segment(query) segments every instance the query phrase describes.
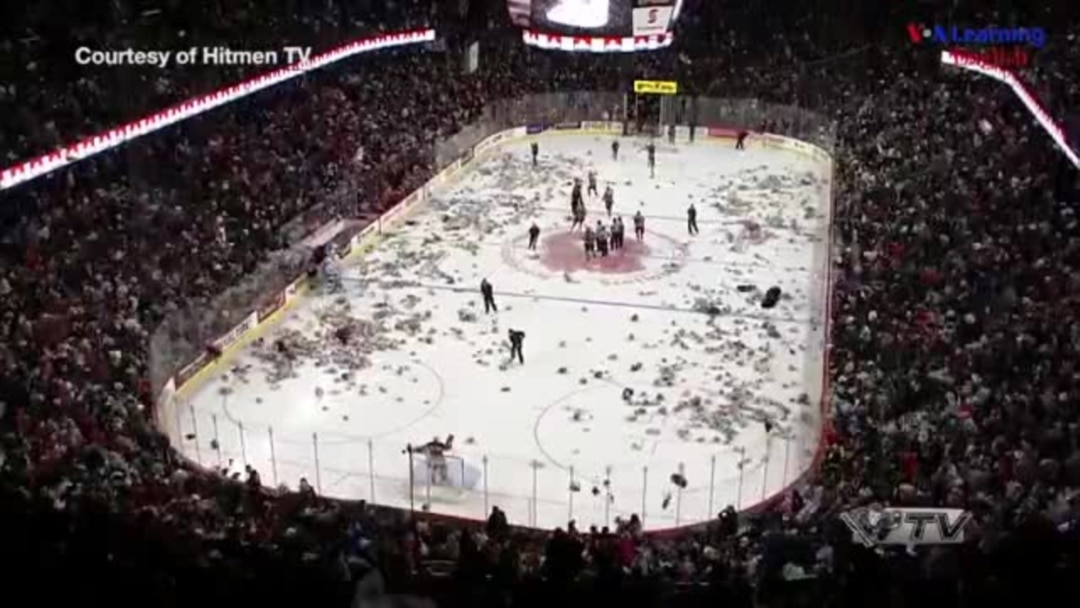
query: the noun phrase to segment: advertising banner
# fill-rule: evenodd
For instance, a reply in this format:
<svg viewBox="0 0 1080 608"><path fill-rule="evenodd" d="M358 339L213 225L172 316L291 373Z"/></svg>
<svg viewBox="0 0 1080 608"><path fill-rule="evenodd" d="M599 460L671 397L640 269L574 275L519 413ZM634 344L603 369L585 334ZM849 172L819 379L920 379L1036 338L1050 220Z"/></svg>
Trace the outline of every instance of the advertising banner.
<svg viewBox="0 0 1080 608"><path fill-rule="evenodd" d="M611 133L617 133L621 132L621 123L605 122L585 122L581 124L583 130L608 132Z"/></svg>
<svg viewBox="0 0 1080 608"><path fill-rule="evenodd" d="M582 122L568 122L566 123L560 123L553 126L554 130L581 130Z"/></svg>
<svg viewBox="0 0 1080 608"><path fill-rule="evenodd" d="M531 125L526 125L526 134L529 135L541 133L545 130L545 126L541 124L535 124Z"/></svg>
<svg viewBox="0 0 1080 608"><path fill-rule="evenodd" d="M259 308L258 315L258 321L260 324L284 306L286 298L284 292L280 292Z"/></svg>
<svg viewBox="0 0 1080 608"><path fill-rule="evenodd" d="M256 325L256 314L252 313L239 324L226 334L214 342L214 346L223 351L234 344L248 331Z"/></svg>
<svg viewBox="0 0 1080 608"><path fill-rule="evenodd" d="M301 277L294 281L286 288L285 293L286 299L290 300L295 297L298 293L301 283L305 277Z"/></svg>
<svg viewBox="0 0 1080 608"><path fill-rule="evenodd" d="M502 142L505 138L505 133L498 133L483 140L475 146L473 153L474 157L493 147L497 144Z"/></svg>
<svg viewBox="0 0 1080 608"><path fill-rule="evenodd" d="M707 127L707 134L709 137L726 138L732 138L736 137L739 131L738 130L725 127Z"/></svg>
<svg viewBox="0 0 1080 608"><path fill-rule="evenodd" d="M208 362L208 355L204 350L189 364L181 369L175 376L176 385L177 389L181 388L205 366Z"/></svg>
<svg viewBox="0 0 1080 608"><path fill-rule="evenodd" d="M635 8L632 12L633 28L632 32L634 36L644 36L665 34L669 29L674 8L671 6L656 6L658 7Z"/></svg>
<svg viewBox="0 0 1080 608"><path fill-rule="evenodd" d="M641 94L675 95L678 94L678 83L673 81L662 81L640 80L634 80L634 93Z"/></svg>

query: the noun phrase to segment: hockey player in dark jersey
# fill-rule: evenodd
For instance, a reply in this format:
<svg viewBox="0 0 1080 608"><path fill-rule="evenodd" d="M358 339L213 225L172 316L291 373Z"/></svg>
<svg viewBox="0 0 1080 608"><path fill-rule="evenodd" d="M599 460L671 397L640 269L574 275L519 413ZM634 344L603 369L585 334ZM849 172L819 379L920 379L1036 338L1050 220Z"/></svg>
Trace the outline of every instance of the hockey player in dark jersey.
<svg viewBox="0 0 1080 608"><path fill-rule="evenodd" d="M648 158L648 164L650 171L650 176L654 178L655 176L655 160L656 148L655 144L650 142L646 147L647 154Z"/></svg>
<svg viewBox="0 0 1080 608"><path fill-rule="evenodd" d="M571 231L579 227L585 227L584 223L586 216L584 204L580 202L573 206L572 211L572 220Z"/></svg>
<svg viewBox="0 0 1080 608"><path fill-rule="evenodd" d="M587 175L588 181L588 185L587 192L589 196L597 196L598 194L596 178L596 171L589 171Z"/></svg>
<svg viewBox="0 0 1080 608"><path fill-rule="evenodd" d="M595 255L595 235L590 227L586 227L584 233L584 238L583 236L585 255L586 260L592 259Z"/></svg>
<svg viewBox="0 0 1080 608"><path fill-rule="evenodd" d="M528 249L535 251L537 246L540 229L538 225L534 222L531 226L528 232L529 238Z"/></svg>
<svg viewBox="0 0 1080 608"><path fill-rule="evenodd" d="M676 126L673 124L668 126L668 139L670 144L674 144L676 137Z"/></svg>
<svg viewBox="0 0 1080 608"><path fill-rule="evenodd" d="M735 147L736 150L745 150L744 144L747 137L748 136L748 132L744 130L740 130L737 134L737 139Z"/></svg>
<svg viewBox="0 0 1080 608"><path fill-rule="evenodd" d="M643 238L645 230L645 219L639 210L634 217L634 227L636 240L639 242L643 241Z"/></svg>
<svg viewBox="0 0 1080 608"><path fill-rule="evenodd" d="M624 236L624 226L621 217L616 217L613 221L611 231L610 244L612 250L621 250Z"/></svg>
<svg viewBox="0 0 1080 608"><path fill-rule="evenodd" d="M498 312L494 299L493 288L489 281L485 277L481 283L481 290L485 311L485 313Z"/></svg>
<svg viewBox="0 0 1080 608"><path fill-rule="evenodd" d="M698 234L697 217L697 211L692 202L687 210L688 228L688 232L690 235L694 235Z"/></svg>
<svg viewBox="0 0 1080 608"><path fill-rule="evenodd" d="M525 335L524 331L510 329L508 335L511 347L510 354L511 362L515 357L515 354L520 364L524 364L523 353L523 342Z"/></svg>
<svg viewBox="0 0 1080 608"><path fill-rule="evenodd" d="M584 202L582 192L582 184L580 178L575 178L571 198L571 204L572 208L578 205L584 205Z"/></svg>
<svg viewBox="0 0 1080 608"><path fill-rule="evenodd" d="M603 257L607 257L609 250L609 233L607 229L600 220L598 220L596 230L596 246L598 253Z"/></svg>
<svg viewBox="0 0 1080 608"><path fill-rule="evenodd" d="M618 155L620 146L619 142L616 140L611 143L612 155L613 160L618 161Z"/></svg>
<svg viewBox="0 0 1080 608"><path fill-rule="evenodd" d="M530 147L531 151L532 166L536 167L538 163L538 157L539 147L537 142L532 142Z"/></svg>
<svg viewBox="0 0 1080 608"><path fill-rule="evenodd" d="M603 200L606 211L609 218L612 214L613 204L614 204L613 191L612 187L608 184L603 195Z"/></svg>

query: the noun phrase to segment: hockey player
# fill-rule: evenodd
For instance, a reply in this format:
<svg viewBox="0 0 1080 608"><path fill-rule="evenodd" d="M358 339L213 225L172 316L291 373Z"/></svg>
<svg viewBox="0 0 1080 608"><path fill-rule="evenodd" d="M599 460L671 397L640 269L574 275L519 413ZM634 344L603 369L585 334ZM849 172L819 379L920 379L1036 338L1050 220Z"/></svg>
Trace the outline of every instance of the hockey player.
<svg viewBox="0 0 1080 608"><path fill-rule="evenodd" d="M748 135L748 132L744 130L740 130L737 134L737 139L735 147L736 150L744 150L744 143Z"/></svg>
<svg viewBox="0 0 1080 608"><path fill-rule="evenodd" d="M606 210L609 217L612 215L612 210L614 202L613 195L613 188L609 185L607 185L603 197L604 205Z"/></svg>
<svg viewBox="0 0 1080 608"><path fill-rule="evenodd" d="M585 227L584 234L584 247L586 260L589 260L595 257L595 235L591 227Z"/></svg>
<svg viewBox="0 0 1080 608"><path fill-rule="evenodd" d="M606 227L598 219L596 231L596 245L598 252L602 257L606 257L608 255L609 247L609 233Z"/></svg>
<svg viewBox="0 0 1080 608"><path fill-rule="evenodd" d="M694 142L696 126L692 121L689 125L689 142L692 143Z"/></svg>
<svg viewBox="0 0 1080 608"><path fill-rule="evenodd" d="M613 160L618 161L618 156L620 145L617 139L611 143L612 156Z"/></svg>
<svg viewBox="0 0 1080 608"><path fill-rule="evenodd" d="M589 196L596 196L598 195L596 179L596 171L589 171L587 175L588 179L588 187L587 192Z"/></svg>
<svg viewBox="0 0 1080 608"><path fill-rule="evenodd" d="M676 134L676 126L672 123L668 128L668 139L670 144L675 144Z"/></svg>
<svg viewBox="0 0 1080 608"><path fill-rule="evenodd" d="M584 204L579 202L572 207L572 222L571 231L579 227L585 228L585 220L586 216Z"/></svg>
<svg viewBox="0 0 1080 608"><path fill-rule="evenodd" d="M485 313L489 314L493 312L497 313L497 307L494 300L493 292L493 288L489 281L486 278L482 280L480 287L484 303Z"/></svg>
<svg viewBox="0 0 1080 608"><path fill-rule="evenodd" d="M625 228L621 217L617 217L613 220L611 238L611 250L621 250L623 245L624 233Z"/></svg>
<svg viewBox="0 0 1080 608"><path fill-rule="evenodd" d="M539 149L538 142L532 142L530 147L531 151L532 166L535 167L538 165L538 155Z"/></svg>
<svg viewBox="0 0 1080 608"><path fill-rule="evenodd" d="M654 143L650 142L646 147L648 158L648 164L650 171L650 177L655 177L655 159L656 147Z"/></svg>
<svg viewBox="0 0 1080 608"><path fill-rule="evenodd" d="M645 219L640 210L634 215L634 225L636 240L642 243L645 230Z"/></svg>
<svg viewBox="0 0 1080 608"><path fill-rule="evenodd" d="M688 228L688 232L690 235L694 235L698 234L697 217L697 212L695 207L692 202L687 210Z"/></svg>
<svg viewBox="0 0 1080 608"><path fill-rule="evenodd" d="M445 453L452 450L453 445L454 435L450 434L445 441L441 441L438 437L434 437L432 441L417 448L412 448L413 452L427 456L429 463L429 476L432 483L437 484L444 484L449 482L448 468L446 462Z"/></svg>
<svg viewBox="0 0 1080 608"><path fill-rule="evenodd" d="M518 330L510 329L509 332L509 339L511 347L510 358L512 362L516 354L520 364L524 364L523 353L523 341L525 336L524 332Z"/></svg>
<svg viewBox="0 0 1080 608"><path fill-rule="evenodd" d="M540 229L538 225L534 222L531 226L528 232L529 238L528 249L535 251L537 246Z"/></svg>
<svg viewBox="0 0 1080 608"><path fill-rule="evenodd" d="M584 205L584 201L582 193L582 184L580 178L575 178L572 191L571 202L572 209L579 204Z"/></svg>

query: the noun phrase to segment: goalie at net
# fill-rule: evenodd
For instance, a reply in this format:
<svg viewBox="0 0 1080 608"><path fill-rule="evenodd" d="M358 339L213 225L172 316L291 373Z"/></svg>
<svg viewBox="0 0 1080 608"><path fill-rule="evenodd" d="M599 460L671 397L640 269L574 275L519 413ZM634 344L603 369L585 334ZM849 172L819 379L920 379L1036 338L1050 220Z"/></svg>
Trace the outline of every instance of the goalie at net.
<svg viewBox="0 0 1080 608"><path fill-rule="evenodd" d="M418 446L410 446L406 448L413 454L426 457L428 465L428 472L431 482L435 484L447 485L451 483L447 458L447 453L453 449L454 434L449 434L444 442L437 437L433 438L431 442Z"/></svg>

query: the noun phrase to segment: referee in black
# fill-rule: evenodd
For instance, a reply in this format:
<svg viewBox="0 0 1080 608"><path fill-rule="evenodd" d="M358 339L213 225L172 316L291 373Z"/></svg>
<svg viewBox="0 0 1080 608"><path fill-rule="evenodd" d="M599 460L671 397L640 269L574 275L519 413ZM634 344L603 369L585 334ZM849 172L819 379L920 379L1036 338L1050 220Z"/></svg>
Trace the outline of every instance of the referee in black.
<svg viewBox="0 0 1080 608"><path fill-rule="evenodd" d="M486 314L493 312L497 313L497 307L494 300L493 288L489 281L486 278L482 280L480 287L483 299L485 311Z"/></svg>
<svg viewBox="0 0 1080 608"><path fill-rule="evenodd" d="M523 331L511 329L509 331L509 338L511 345L510 361L513 361L515 354L520 364L524 364L523 353L523 342L525 335Z"/></svg>

